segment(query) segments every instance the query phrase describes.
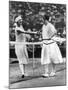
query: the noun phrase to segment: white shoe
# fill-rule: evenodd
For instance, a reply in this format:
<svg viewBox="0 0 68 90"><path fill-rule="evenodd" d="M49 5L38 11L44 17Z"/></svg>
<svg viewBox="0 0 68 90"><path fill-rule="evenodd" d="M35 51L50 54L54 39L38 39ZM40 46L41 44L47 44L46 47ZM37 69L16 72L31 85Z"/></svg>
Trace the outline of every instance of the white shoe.
<svg viewBox="0 0 68 90"><path fill-rule="evenodd" d="M51 76L55 76L57 74L55 72L51 72L50 75Z"/></svg>
<svg viewBox="0 0 68 90"><path fill-rule="evenodd" d="M45 75L44 73L42 77L47 78L45 77L49 77L49 74L47 72Z"/></svg>

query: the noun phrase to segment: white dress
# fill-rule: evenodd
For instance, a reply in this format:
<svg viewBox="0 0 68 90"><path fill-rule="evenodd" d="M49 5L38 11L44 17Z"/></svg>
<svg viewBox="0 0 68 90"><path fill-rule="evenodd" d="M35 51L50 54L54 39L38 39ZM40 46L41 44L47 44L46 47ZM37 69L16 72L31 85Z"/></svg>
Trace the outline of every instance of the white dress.
<svg viewBox="0 0 68 90"><path fill-rule="evenodd" d="M57 63L62 63L63 61L61 53L59 48L56 42L46 45L45 43L49 43L51 41L46 40L48 41L44 40L43 43L41 55L41 64L48 64L52 62L56 64ZM55 32L56 34L56 29L54 27L51 23L49 23L45 26L46 25L43 25L42 30L42 37L43 39L47 39L51 37Z"/></svg>
<svg viewBox="0 0 68 90"><path fill-rule="evenodd" d="M28 62L28 57L27 48L25 44L20 44L22 45L18 44L16 45L15 46L15 50L17 57L17 58L19 62L19 64L27 64ZM24 31L24 28L22 27L16 27L15 31L16 37L16 42L26 42L26 35L22 33L20 34L17 33L17 30L22 29L20 30Z"/></svg>

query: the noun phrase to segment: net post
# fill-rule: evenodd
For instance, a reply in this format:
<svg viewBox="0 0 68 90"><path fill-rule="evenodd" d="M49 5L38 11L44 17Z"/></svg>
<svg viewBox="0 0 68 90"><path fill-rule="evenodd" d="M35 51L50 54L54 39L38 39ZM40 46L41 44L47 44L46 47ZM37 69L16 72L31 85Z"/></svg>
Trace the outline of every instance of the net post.
<svg viewBox="0 0 68 90"><path fill-rule="evenodd" d="M33 76L34 74L34 69L35 65L34 58L34 43L33 46Z"/></svg>

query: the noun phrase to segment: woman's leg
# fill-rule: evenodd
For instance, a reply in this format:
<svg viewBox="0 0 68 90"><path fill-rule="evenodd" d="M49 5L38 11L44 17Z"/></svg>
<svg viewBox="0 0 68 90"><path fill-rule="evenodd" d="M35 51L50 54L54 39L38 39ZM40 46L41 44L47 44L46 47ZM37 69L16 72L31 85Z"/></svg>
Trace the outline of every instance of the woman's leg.
<svg viewBox="0 0 68 90"><path fill-rule="evenodd" d="M25 64L19 64L20 69L22 74L22 78L24 78L25 70Z"/></svg>
<svg viewBox="0 0 68 90"><path fill-rule="evenodd" d="M45 70L45 74L48 74L49 70L49 64L47 64L44 66Z"/></svg>
<svg viewBox="0 0 68 90"><path fill-rule="evenodd" d="M45 64L44 67L44 72L43 77L49 77L49 64Z"/></svg>
<svg viewBox="0 0 68 90"><path fill-rule="evenodd" d="M55 76L56 72L56 66L53 62L51 66L51 71L50 76Z"/></svg>

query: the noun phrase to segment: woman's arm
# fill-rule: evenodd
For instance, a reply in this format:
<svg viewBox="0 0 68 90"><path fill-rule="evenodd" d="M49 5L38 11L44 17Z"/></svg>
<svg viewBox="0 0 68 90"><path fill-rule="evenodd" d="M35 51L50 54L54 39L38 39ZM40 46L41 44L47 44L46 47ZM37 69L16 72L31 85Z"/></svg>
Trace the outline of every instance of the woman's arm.
<svg viewBox="0 0 68 90"><path fill-rule="evenodd" d="M22 28L18 27L16 23L14 25L15 29L14 30L20 33L31 34L38 34L38 32L30 31L32 30L25 31L24 28Z"/></svg>
<svg viewBox="0 0 68 90"><path fill-rule="evenodd" d="M27 31L20 29L16 30L20 32L20 33L29 34L39 34L37 32L31 31Z"/></svg>
<svg viewBox="0 0 68 90"><path fill-rule="evenodd" d="M31 31L24 31L21 33L30 34L37 34L37 32Z"/></svg>

